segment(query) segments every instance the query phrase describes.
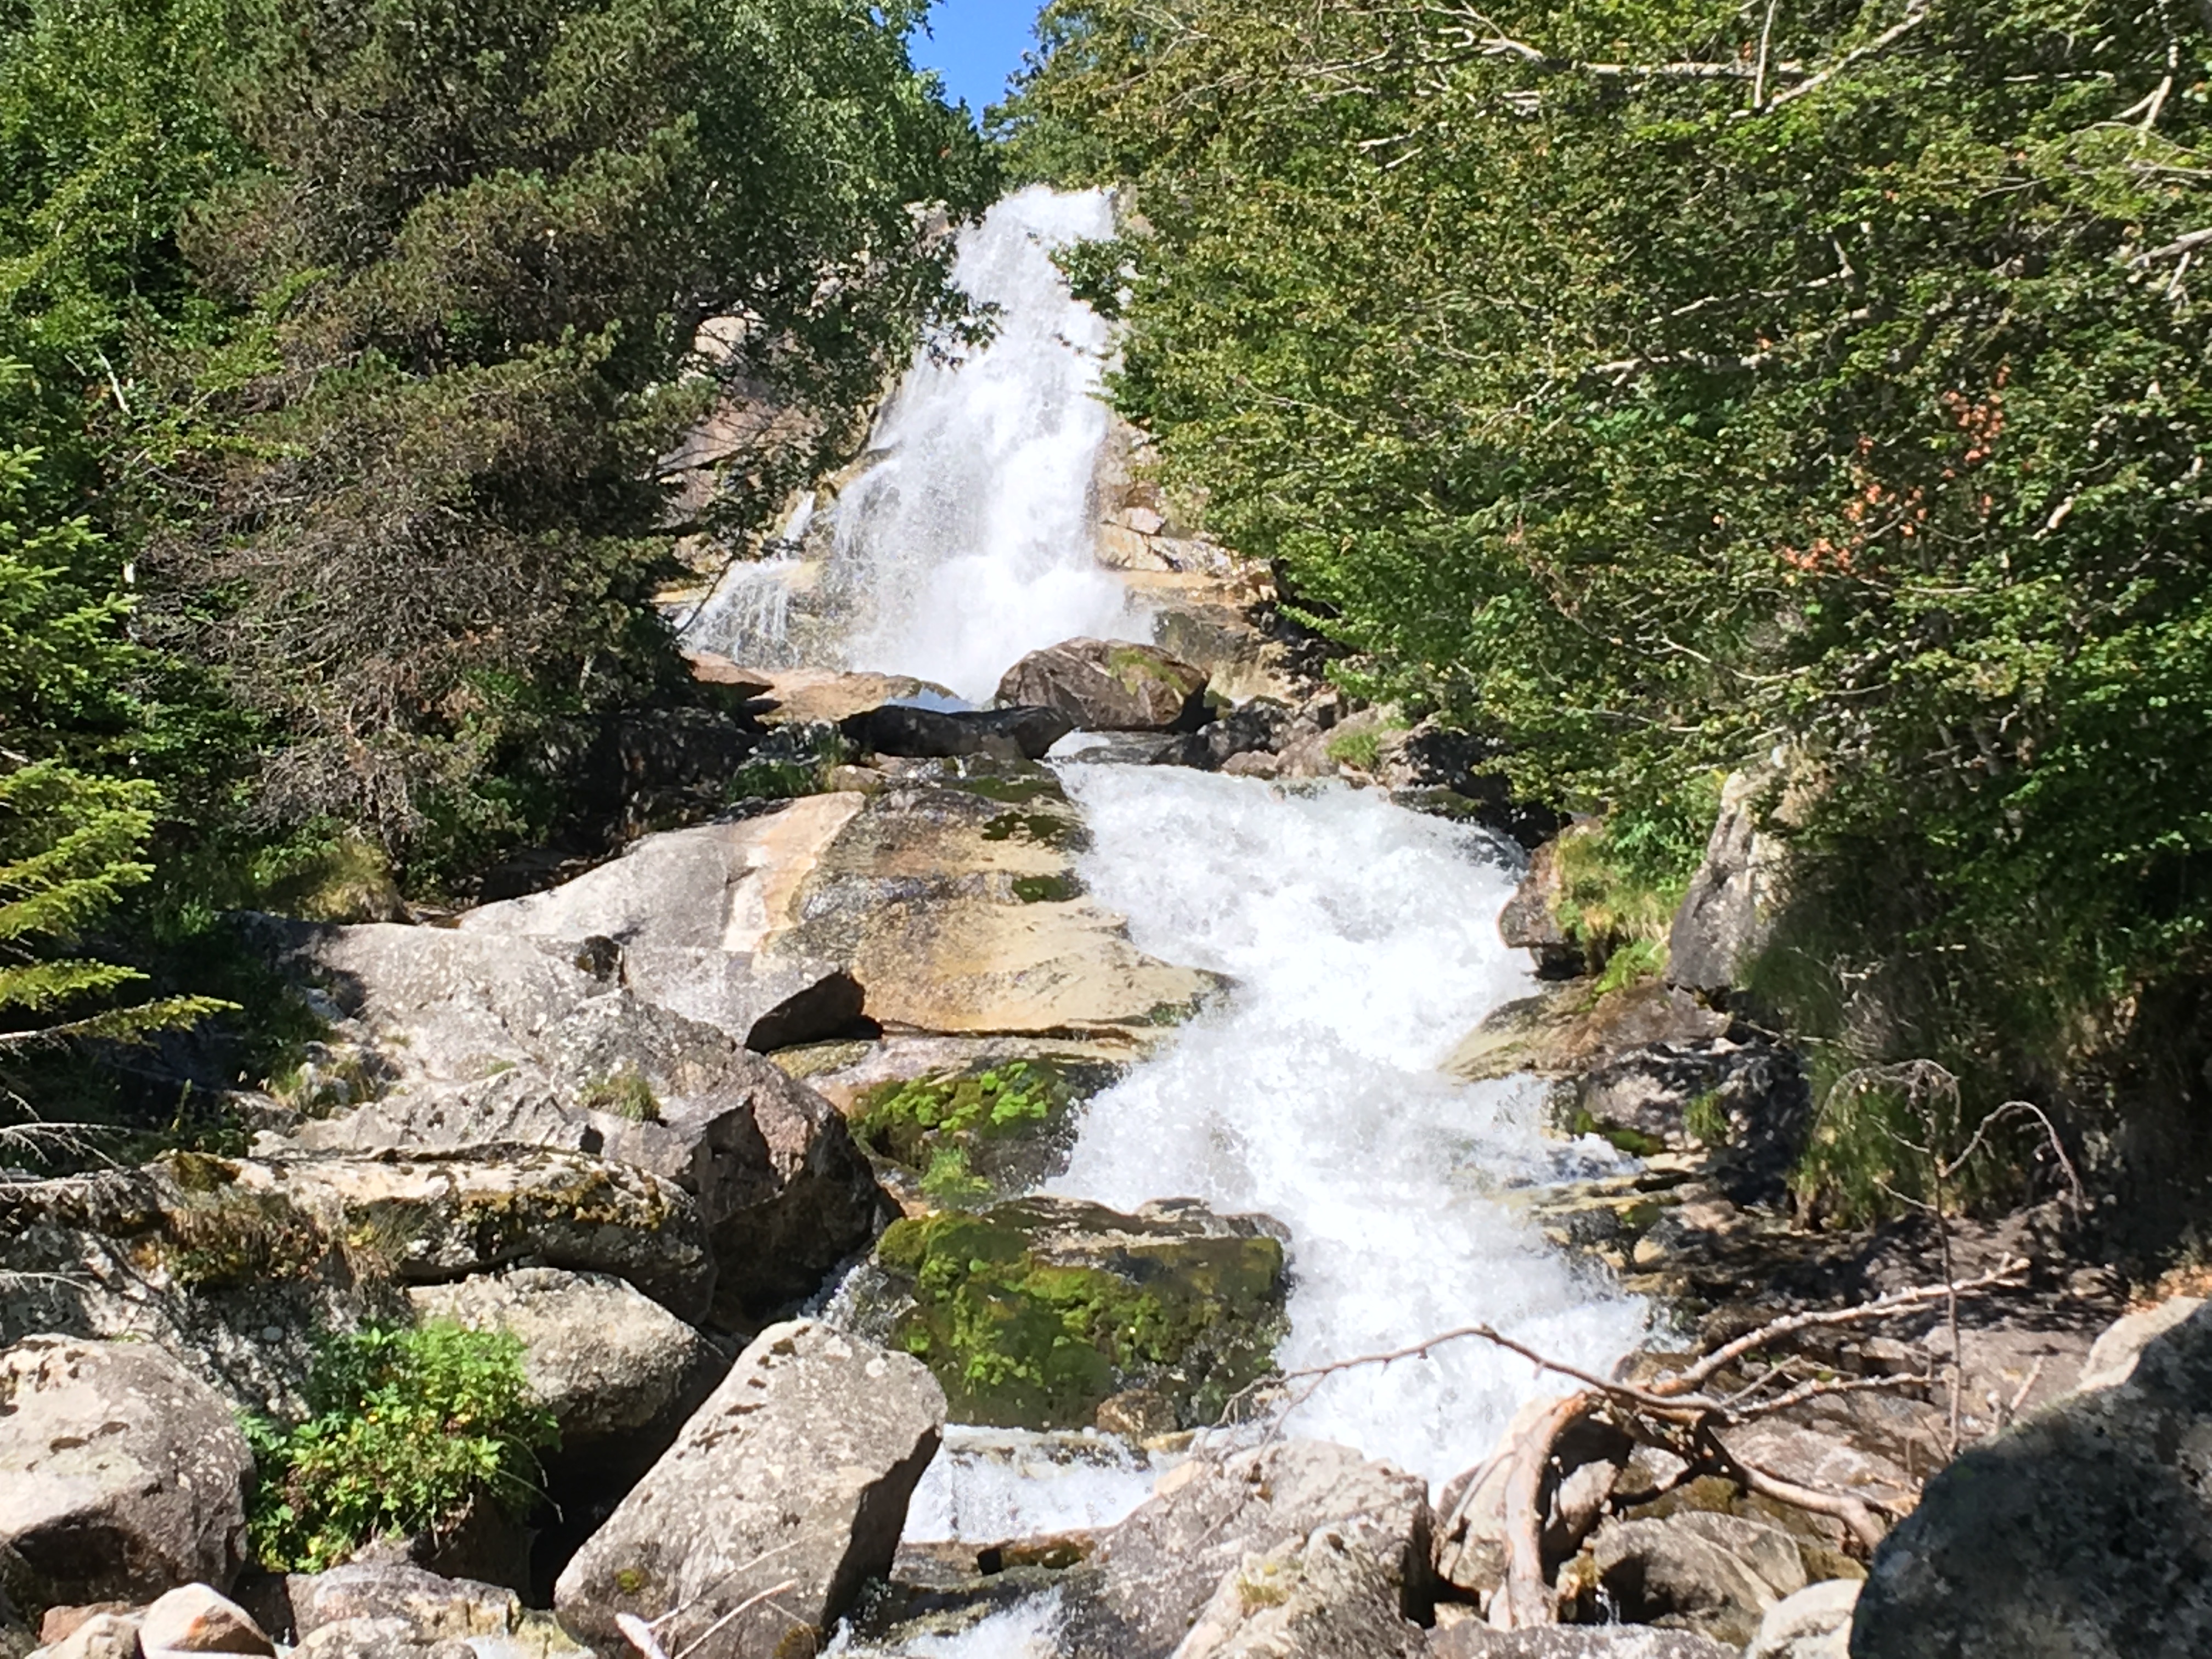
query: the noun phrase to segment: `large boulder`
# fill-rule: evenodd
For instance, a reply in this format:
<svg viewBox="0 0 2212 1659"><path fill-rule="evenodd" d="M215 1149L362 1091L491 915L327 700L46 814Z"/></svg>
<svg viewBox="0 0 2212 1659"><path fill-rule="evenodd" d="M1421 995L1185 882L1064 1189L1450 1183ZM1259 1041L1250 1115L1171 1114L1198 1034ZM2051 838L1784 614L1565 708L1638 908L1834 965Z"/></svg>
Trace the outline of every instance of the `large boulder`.
<svg viewBox="0 0 2212 1659"><path fill-rule="evenodd" d="M1705 854L1671 925L1666 975L1668 983L1711 995L1741 987L1746 969L1768 941L1783 898L1783 862L1779 845L1759 828L1760 805L1776 788L1776 778L1770 769L1732 774L1724 781L1717 818Z"/></svg>
<svg viewBox="0 0 2212 1659"><path fill-rule="evenodd" d="M1068 1618L1075 1651L1120 1659L1167 1659L1191 1632L1227 1577L1251 1558L1275 1559L1285 1571L1291 1553L1324 1581L1312 1587L1308 1608L1324 1603L1392 1606L1401 1616L1425 1620L1433 1604L1430 1563L1431 1516L1425 1482L1341 1445L1291 1440L1223 1457L1201 1454L1163 1476L1151 1498L1109 1532L1091 1559L1096 1578ZM1326 1530L1340 1541L1311 1561L1304 1555L1308 1541Z"/></svg>
<svg viewBox="0 0 2212 1659"><path fill-rule="evenodd" d="M1608 1522L1600 1528L1591 1550L1595 1573L1612 1605L1628 1620L1688 1629L1738 1646L1752 1639L1768 1608L1806 1587L1808 1576L1798 1544L1787 1531L1745 1516L1698 1510L1681 1510L1663 1518Z"/></svg>
<svg viewBox="0 0 2212 1659"><path fill-rule="evenodd" d="M517 1268L501 1274L472 1277L454 1284L413 1287L408 1294L418 1317L451 1321L472 1329L503 1331L520 1340L530 1393L556 1419L563 1455L650 1431L695 1399L713 1354L698 1333L623 1280L602 1274L578 1274L550 1268Z"/></svg>
<svg viewBox="0 0 2212 1659"><path fill-rule="evenodd" d="M2175 1659L2212 1652L2212 1309L2203 1308L2144 1346L2124 1382L2072 1396L1966 1452L1928 1482L1918 1506L1882 1543L1856 1606L1850 1650L1855 1659L2015 1659L2047 1654L2098 1659Z"/></svg>
<svg viewBox="0 0 2212 1659"><path fill-rule="evenodd" d="M738 1659L772 1659L792 1653L794 1628L819 1641L853 1603L866 1579L889 1571L913 1490L939 1446L946 1411L943 1392L921 1364L814 1322L770 1326L744 1353L674 1443L559 1576L554 1603L564 1626L607 1655L625 1650L618 1615L653 1622L663 1649L674 1654L715 1628L717 1652Z"/></svg>
<svg viewBox="0 0 2212 1659"><path fill-rule="evenodd" d="M1073 720L1058 708L1024 707L950 712L907 705L888 705L848 717L839 723L839 731L862 752L885 756L944 758L971 755L991 755L1010 759L1042 760L1052 746L1075 727Z"/></svg>
<svg viewBox="0 0 2212 1659"><path fill-rule="evenodd" d="M1149 957L1129 941L1125 920L1088 899L1074 864L1087 832L1054 773L1041 765L975 759L917 762L890 787L867 796L791 891L771 921L767 950L838 963L869 988L869 1014L884 1024L931 1032L1115 1037L1134 1048L1158 1038L1219 987L1218 977Z"/></svg>
<svg viewBox="0 0 2212 1659"><path fill-rule="evenodd" d="M895 1311L886 1340L930 1364L962 1421L1034 1429L1111 1426L1102 1410L1159 1419L1159 1427L1197 1427L1216 1421L1229 1396L1270 1371L1274 1347L1286 1327L1287 1273L1279 1226L1262 1216L1217 1216L1192 1200L1159 1200L1128 1215L1082 1200L1036 1196L1002 1203L980 1213L952 1210L895 1222L878 1243L875 1261L885 1280L877 1295Z"/></svg>
<svg viewBox="0 0 2212 1659"><path fill-rule="evenodd" d="M1083 730L1194 731L1206 722L1205 672L1152 647L1079 637L1030 653L1009 668L997 689L997 702L1005 706L1041 706L1059 711Z"/></svg>
<svg viewBox="0 0 2212 1659"><path fill-rule="evenodd" d="M228 1404L172 1356L149 1345L37 1335L0 1354L0 1589L28 1609L115 1599L144 1601L193 1580L228 1588L245 1559L244 1499L254 1462Z"/></svg>

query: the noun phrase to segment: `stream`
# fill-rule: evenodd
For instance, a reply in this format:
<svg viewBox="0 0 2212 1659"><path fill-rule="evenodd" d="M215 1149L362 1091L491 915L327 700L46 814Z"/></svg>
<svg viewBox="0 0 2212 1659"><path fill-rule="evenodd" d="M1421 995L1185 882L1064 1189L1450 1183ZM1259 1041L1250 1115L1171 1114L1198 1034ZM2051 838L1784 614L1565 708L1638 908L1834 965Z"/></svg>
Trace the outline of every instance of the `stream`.
<svg viewBox="0 0 2212 1659"><path fill-rule="evenodd" d="M1486 833L1395 806L1381 791L1085 761L1079 735L1054 759L1092 834L1079 871L1098 902L1125 916L1134 944L1154 957L1231 975L1235 989L1087 1107L1067 1168L1045 1190L1130 1209L1153 1198L1195 1197L1218 1212L1264 1212L1290 1229L1291 1331L1278 1356L1286 1370L1400 1348L1452 1328L1486 1322L1563 1359L1602 1370L1642 1335L1647 1309L1567 1262L1500 1199L1506 1189L1614 1167L1610 1147L1544 1138L1534 1083L1459 1084L1437 1067L1488 1012L1534 988L1524 957L1499 941L1496 917L1517 879L1517 854ZM831 666L910 674L980 703L1018 657L1073 635L1149 639L1150 616L1093 554L1090 482L1108 424L1096 390L1113 343L1105 325L1068 295L1049 249L1112 229L1107 198L1029 190L1006 199L964 238L957 275L971 294L999 307L997 337L956 367L922 355L878 423L874 464L839 497L826 575L843 609ZM1481 1343L1460 1341L1431 1355L1324 1378L1289 1414L1288 1433L1341 1441L1441 1483L1487 1454L1519 1404L1546 1389L1529 1364ZM1109 1436L1041 1437L956 1427L914 1500L908 1538L989 1540L1114 1522L1144 1498L1160 1466ZM781 611L747 576L706 606L694 629L742 661L789 654ZM963 1637L908 1650L975 1659L1051 1652L1048 1607L995 1614Z"/></svg>

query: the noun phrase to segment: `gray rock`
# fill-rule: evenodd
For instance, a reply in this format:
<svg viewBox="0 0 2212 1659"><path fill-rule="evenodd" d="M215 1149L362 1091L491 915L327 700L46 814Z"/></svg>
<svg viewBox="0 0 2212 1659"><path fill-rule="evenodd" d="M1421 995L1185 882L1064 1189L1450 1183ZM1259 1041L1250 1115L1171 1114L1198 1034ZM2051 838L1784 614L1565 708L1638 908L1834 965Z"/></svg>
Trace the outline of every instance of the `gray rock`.
<svg viewBox="0 0 2212 1659"><path fill-rule="evenodd" d="M1766 1611L1743 1659L1848 1659L1849 1636L1854 1611L1863 1582L1856 1579L1835 1579L1816 1583L1790 1595Z"/></svg>
<svg viewBox="0 0 2212 1659"><path fill-rule="evenodd" d="M1060 709L1043 707L1017 707L985 710L947 712L903 705L886 705L848 717L838 724L840 731L863 752L908 757L945 757L983 753L1036 762L1074 727L1072 720Z"/></svg>
<svg viewBox="0 0 2212 1659"><path fill-rule="evenodd" d="M2125 1314L2098 1336L2084 1362L2074 1391L2083 1392L2120 1385L2131 1376L2144 1349L2149 1343L2188 1320L2206 1304L2204 1298L2172 1296L2150 1307Z"/></svg>
<svg viewBox="0 0 2212 1659"><path fill-rule="evenodd" d="M356 1618L325 1624L303 1638L293 1652L297 1659L472 1659L473 1649L454 1638L434 1643L422 1641L403 1619L389 1618Z"/></svg>
<svg viewBox="0 0 2212 1659"><path fill-rule="evenodd" d="M1773 839L1758 830L1758 805L1775 787L1771 771L1734 773L1724 781L1717 819L1705 855L1670 927L1667 981L1689 990L1713 994L1739 988L1747 968L1768 940L1783 896L1781 854Z"/></svg>
<svg viewBox="0 0 2212 1659"><path fill-rule="evenodd" d="M426 1644L443 1639L504 1634L514 1628L521 1617L520 1600L513 1590L497 1585L442 1577L409 1564L347 1565L314 1575L289 1575L285 1582L299 1641L329 1626L363 1621L395 1621L405 1628L410 1640Z"/></svg>
<svg viewBox="0 0 2212 1659"><path fill-rule="evenodd" d="M1079 638L1030 653L1009 669L998 687L997 702L1003 706L1039 706L1055 709L1085 731L1194 731L1206 721L1205 672L1154 647L1126 642Z"/></svg>
<svg viewBox="0 0 2212 1659"><path fill-rule="evenodd" d="M1303 1549L1317 1531L1328 1528L1371 1565L1401 1617L1426 1618L1434 1597L1430 1566L1431 1520L1425 1483L1386 1464L1369 1462L1352 1449L1323 1442L1291 1441L1219 1458L1200 1455L1163 1476L1151 1498L1108 1534L1092 1559L1099 1578L1091 1601L1071 1616L1081 1651L1109 1653L1119 1659L1165 1659L1182 1644L1227 1576L1250 1557ZM1369 1571L1364 1565L1346 1571L1359 1578Z"/></svg>
<svg viewBox="0 0 2212 1659"><path fill-rule="evenodd" d="M1189 1634L1176 1650L1176 1659L1422 1659L1429 1651L1426 1632L1401 1612L1401 1577L1394 1563L1377 1558L1370 1540L1336 1526L1324 1526L1303 1542L1262 1555L1249 1554L1224 1577Z"/></svg>
<svg viewBox="0 0 2212 1659"><path fill-rule="evenodd" d="M636 998L724 1031L752 1052L764 1053L843 1035L862 1018L866 999L860 982L835 964L795 956L769 956L677 945L638 944L624 948L621 969L625 985Z"/></svg>
<svg viewBox="0 0 2212 1659"><path fill-rule="evenodd" d="M154 1601L143 1613L139 1635L141 1648L149 1659L158 1654L172 1652L274 1656L275 1646L245 1609L202 1583L172 1589Z"/></svg>
<svg viewBox="0 0 2212 1659"><path fill-rule="evenodd" d="M520 1340L530 1391L558 1420L564 1453L646 1431L682 1407L713 1358L698 1333L623 1281L606 1275L581 1275L549 1268L517 1268L502 1274L472 1277L453 1285L414 1287L408 1294L419 1317L447 1319L473 1329L505 1331Z"/></svg>
<svg viewBox="0 0 2212 1659"><path fill-rule="evenodd" d="M2212 1652L2212 1309L2202 1309L2144 1346L2127 1382L2072 1396L1966 1452L1928 1483L1919 1504L1877 1551L1856 1611L1850 1648L1856 1659L2176 1659Z"/></svg>
<svg viewBox="0 0 2212 1659"><path fill-rule="evenodd" d="M1798 1546L1787 1532L1747 1517L1686 1510L1662 1519L1609 1522L1598 1530L1591 1553L1599 1581L1626 1620L1688 1629L1738 1646L1752 1638L1767 1607L1806 1586L1807 1576Z"/></svg>
<svg viewBox="0 0 2212 1659"><path fill-rule="evenodd" d="M170 1355L150 1346L39 1334L0 1354L0 1579L13 1597L34 1608L118 1598L149 1599L175 1585L197 1581L228 1588L245 1559L244 1497L253 1461L227 1403Z"/></svg>
<svg viewBox="0 0 2212 1659"><path fill-rule="evenodd" d="M658 1462L566 1567L555 1589L560 1621L575 1636L610 1653L623 1647L615 1619L624 1613L648 1621L677 1613L657 1633L667 1651L678 1651L725 1617L716 1650L734 1659L772 1659L798 1626L823 1634L852 1604L866 1578L889 1571L913 1489L938 1447L946 1412L943 1393L921 1364L812 1322L793 1322L763 1331Z"/></svg>
<svg viewBox="0 0 2212 1659"><path fill-rule="evenodd" d="M1558 915L1561 896L1560 839L1553 839L1535 848L1522 879L1499 914L1498 927L1503 941L1510 947L1531 951L1539 978L1569 979L1588 972L1590 964L1583 944L1569 933Z"/></svg>
<svg viewBox="0 0 2212 1659"><path fill-rule="evenodd" d="M1714 1176L1737 1203L1774 1201L1783 1197L1785 1176L1801 1153L1812 1115L1811 1094L1795 1051L1746 1032L1741 1042L1722 1036L1645 1045L1618 1054L1575 1079L1572 1099L1576 1120L1637 1150L1705 1151L1715 1155Z"/></svg>
<svg viewBox="0 0 2212 1659"><path fill-rule="evenodd" d="M1738 1648L1691 1632L1634 1626L1559 1626L1507 1632L1464 1622L1431 1634L1430 1651L1434 1659L1741 1659Z"/></svg>

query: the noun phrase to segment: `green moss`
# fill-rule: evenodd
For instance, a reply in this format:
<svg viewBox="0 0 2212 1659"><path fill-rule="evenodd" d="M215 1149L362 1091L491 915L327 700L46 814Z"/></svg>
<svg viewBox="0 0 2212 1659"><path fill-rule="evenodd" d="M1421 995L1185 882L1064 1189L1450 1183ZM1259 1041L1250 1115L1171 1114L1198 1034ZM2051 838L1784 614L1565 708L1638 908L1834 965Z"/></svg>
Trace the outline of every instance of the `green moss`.
<svg viewBox="0 0 2212 1659"><path fill-rule="evenodd" d="M1032 1138L1065 1112L1079 1093L1065 1068L1048 1060L1015 1060L968 1072L884 1084L860 1095L851 1122L855 1134L871 1151L921 1173L924 1193L941 1204L971 1204L991 1197L997 1183L993 1177L1008 1160L994 1144Z"/></svg>
<svg viewBox="0 0 2212 1659"><path fill-rule="evenodd" d="M1110 648L1107 657L1107 668L1123 686L1133 690L1148 680L1166 684L1182 691L1186 684L1182 676L1162 662L1153 653L1134 647L1124 646Z"/></svg>
<svg viewBox="0 0 2212 1659"><path fill-rule="evenodd" d="M893 1341L932 1366L960 1420L1033 1428L1088 1426L1107 1397L1131 1387L1149 1387L1173 1401L1186 1425L1212 1420L1231 1394L1267 1372L1283 1327L1284 1260L1280 1244L1267 1237L1139 1240L1073 1261L1048 1260L1032 1243L1042 1215L1017 1201L980 1214L954 1212L896 1222L878 1243L878 1263L909 1282L913 1305L894 1330Z"/></svg>
<svg viewBox="0 0 2212 1659"><path fill-rule="evenodd" d="M1689 1133L1707 1147L1721 1147L1729 1140L1731 1127L1718 1091L1709 1090L1698 1095L1687 1103L1685 1112L1685 1127Z"/></svg>
<svg viewBox="0 0 2212 1659"><path fill-rule="evenodd" d="M950 787L998 804L1023 806L1041 799L1066 801L1065 792L1058 779L1040 767L1038 775L972 775L948 781Z"/></svg>
<svg viewBox="0 0 2212 1659"><path fill-rule="evenodd" d="M1586 1110L1577 1109L1568 1125L1571 1133L1577 1135L1595 1135L1606 1139L1621 1152L1639 1158L1651 1157L1665 1152L1667 1148L1664 1140L1628 1127L1602 1124Z"/></svg>
<svg viewBox="0 0 2212 1659"><path fill-rule="evenodd" d="M1051 902L1066 902L1079 897L1084 890L1079 880L1071 873L1022 877L1014 878L1012 888L1015 897L1023 903Z"/></svg>

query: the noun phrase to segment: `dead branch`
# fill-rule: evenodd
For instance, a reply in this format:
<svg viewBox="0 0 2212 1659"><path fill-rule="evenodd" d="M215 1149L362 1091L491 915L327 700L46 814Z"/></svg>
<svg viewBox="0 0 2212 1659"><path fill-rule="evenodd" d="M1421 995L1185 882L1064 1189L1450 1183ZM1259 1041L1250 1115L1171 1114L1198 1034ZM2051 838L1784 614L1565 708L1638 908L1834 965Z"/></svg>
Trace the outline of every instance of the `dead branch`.
<svg viewBox="0 0 2212 1659"><path fill-rule="evenodd" d="M1831 1492L1789 1481L1726 1453L1723 1448L1723 1458L1749 1491L1808 1512L1824 1515L1841 1522L1869 1552L1881 1544L1886 1530L1867 1503L1845 1494Z"/></svg>
<svg viewBox="0 0 2212 1659"><path fill-rule="evenodd" d="M1553 1448L1564 1432L1595 1408L1598 1396L1586 1391L1563 1398L1539 1419L1519 1447L1516 1448L1504 1504L1508 1555L1505 1580L1492 1601L1488 1621L1494 1629L1512 1630L1547 1626L1557 1623L1557 1604L1545 1571L1541 1544L1545 1519L1542 1488Z"/></svg>
<svg viewBox="0 0 2212 1659"><path fill-rule="evenodd" d="M1742 113L1768 113L1816 90L1863 61L1882 52L1925 21L1928 15L1925 0L1914 0L1905 18L1870 42L1847 52L1833 64L1777 95L1759 109Z"/></svg>

